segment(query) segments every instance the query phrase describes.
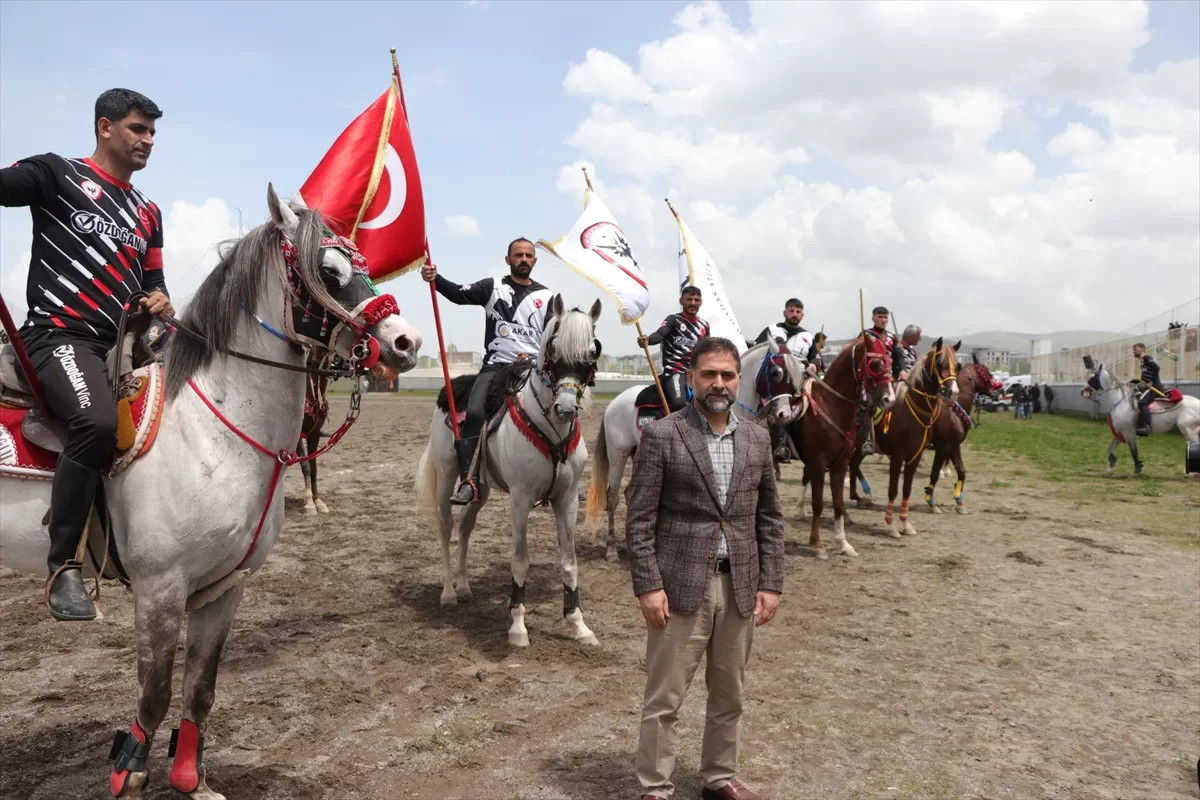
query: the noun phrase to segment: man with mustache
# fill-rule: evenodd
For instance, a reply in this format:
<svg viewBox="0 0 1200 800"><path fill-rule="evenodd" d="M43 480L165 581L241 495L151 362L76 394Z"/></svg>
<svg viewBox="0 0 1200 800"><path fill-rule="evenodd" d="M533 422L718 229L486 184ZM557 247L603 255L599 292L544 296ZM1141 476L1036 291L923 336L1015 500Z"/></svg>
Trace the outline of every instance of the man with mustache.
<svg viewBox="0 0 1200 800"><path fill-rule="evenodd" d="M163 271L163 218L160 209L130 183L133 173L146 168L162 112L152 100L134 91L117 88L102 93L94 104L95 151L88 159L65 158L52 153L25 158L0 171L0 207L29 206L34 223L27 291L28 316L20 334L52 414L67 424L67 442L56 464L50 507L47 602L53 618L77 622L96 618L95 605L85 586L74 552L84 532L101 478L114 453L117 440L117 412L106 365L109 351L117 344L117 328L128 300L136 293L145 292L139 304L153 314L174 315Z"/></svg>
<svg viewBox="0 0 1200 800"><path fill-rule="evenodd" d="M738 760L738 729L743 707L743 684L755 627L769 622L778 610L784 571L783 522L768 433L757 425L741 424L731 410L741 375L737 347L727 339L707 336L696 344L687 374L694 400L681 411L645 426L637 451L628 495L627 539L634 589L647 625L646 682L636 772L644 800L670 797L675 789L671 779L678 748L677 720L684 698L702 658L707 654L706 680L708 700L700 763L704 800L759 800L759 796L735 778Z"/></svg>
<svg viewBox="0 0 1200 800"><path fill-rule="evenodd" d="M482 367L472 387L459 437L455 444L460 474L460 485L449 501L456 506L479 503L478 477L479 463L472 472L471 465L485 421L485 404L492 381L501 368L516 361L537 357L543 332L550 315L551 291L529 277L537 260L532 242L522 237L510 242L505 259L511 274L498 281L488 277L468 285L458 285L441 276L433 263L427 263L420 273L427 282L434 282L438 293L457 305L477 305L485 307L485 353Z"/></svg>
<svg viewBox="0 0 1200 800"><path fill-rule="evenodd" d="M697 286L688 285L682 289L680 299L681 313L669 315L655 332L647 336L638 337L638 346L660 345L663 370L660 376L660 384L667 398L669 408L672 413L684 407L687 403L686 373L693 349L700 339L710 334L710 324L698 316L702 303L702 292Z"/></svg>

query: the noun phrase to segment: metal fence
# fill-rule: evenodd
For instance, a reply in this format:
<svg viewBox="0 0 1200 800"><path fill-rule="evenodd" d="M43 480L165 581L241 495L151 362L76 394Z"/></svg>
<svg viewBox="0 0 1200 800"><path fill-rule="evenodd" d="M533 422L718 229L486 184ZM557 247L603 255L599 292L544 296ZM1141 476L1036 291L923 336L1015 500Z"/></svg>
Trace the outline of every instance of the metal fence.
<svg viewBox="0 0 1200 800"><path fill-rule="evenodd" d="M1200 380L1200 329L1195 326L1196 317L1200 316L1200 297L1190 303L1173 309L1128 330L1118 337L1086 346L1060 350L1052 353L1034 356L1031 363L1031 374L1033 382L1050 384L1084 382L1090 375L1084 364L1084 356L1090 355L1096 362L1101 362L1123 382L1139 375L1140 370L1132 351L1134 343L1143 343L1161 367L1161 378L1164 384L1173 385L1178 382Z"/></svg>

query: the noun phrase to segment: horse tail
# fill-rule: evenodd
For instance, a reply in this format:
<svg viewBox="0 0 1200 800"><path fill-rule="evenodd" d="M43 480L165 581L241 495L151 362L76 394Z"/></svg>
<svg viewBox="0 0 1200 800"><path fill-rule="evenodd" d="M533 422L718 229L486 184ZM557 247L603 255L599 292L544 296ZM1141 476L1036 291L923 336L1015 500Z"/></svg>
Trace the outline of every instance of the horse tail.
<svg viewBox="0 0 1200 800"><path fill-rule="evenodd" d="M609 489L610 468L606 437L605 422L602 418L593 457L592 476L587 496L585 520L591 523L593 536L595 534L599 515L602 510L607 508Z"/></svg>
<svg viewBox="0 0 1200 800"><path fill-rule="evenodd" d="M438 482L437 468L434 462L433 449L433 438L431 437L421 457L417 470L416 482L417 508L418 514L428 515L436 527L440 522L437 500Z"/></svg>

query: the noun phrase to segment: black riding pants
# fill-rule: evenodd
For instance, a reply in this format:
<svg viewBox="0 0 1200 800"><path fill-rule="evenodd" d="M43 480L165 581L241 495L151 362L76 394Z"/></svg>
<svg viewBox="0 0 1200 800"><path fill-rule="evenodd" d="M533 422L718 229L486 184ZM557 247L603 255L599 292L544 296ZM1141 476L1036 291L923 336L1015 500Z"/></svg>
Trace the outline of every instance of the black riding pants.
<svg viewBox="0 0 1200 800"><path fill-rule="evenodd" d="M465 421L460 432L461 439L470 439L479 437L486 422L486 412L485 407L491 384L503 365L489 365L481 369L472 387L467 406Z"/></svg>
<svg viewBox="0 0 1200 800"><path fill-rule="evenodd" d="M47 330L36 330L23 334L23 339L51 411L66 424L68 437L63 455L86 468L99 471L107 467L116 447L117 412L105 365L108 346L70 334Z"/></svg>
<svg viewBox="0 0 1200 800"><path fill-rule="evenodd" d="M688 403L688 387L685 373L665 373L660 376L660 381L670 409L672 413L686 407Z"/></svg>

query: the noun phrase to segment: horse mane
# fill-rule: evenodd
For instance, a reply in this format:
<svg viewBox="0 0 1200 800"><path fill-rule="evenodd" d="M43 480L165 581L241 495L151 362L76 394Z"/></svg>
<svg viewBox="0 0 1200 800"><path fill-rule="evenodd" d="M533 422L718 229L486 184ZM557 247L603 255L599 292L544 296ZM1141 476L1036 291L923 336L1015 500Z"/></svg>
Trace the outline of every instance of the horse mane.
<svg viewBox="0 0 1200 800"><path fill-rule="evenodd" d="M541 364L546 361L548 344L553 338L555 348L554 359L573 366L589 365L597 361L592 351L595 338L594 326L589 314L576 307L566 312L555 321L555 326L550 335L543 335L541 343L539 357Z"/></svg>
<svg viewBox="0 0 1200 800"><path fill-rule="evenodd" d="M221 260L205 279L188 304L181 319L182 323L204 337L203 343L181 333L174 334L165 350L167 400L173 400L195 374L210 364L215 356L231 347L240 324L248 318L246 313L255 313L269 275L283 273L283 257L279 237L281 228L272 218L240 238L220 242ZM299 223L293 243L297 251L297 266L306 287L316 303L327 306L337 304L325 288L320 272L319 253L325 223L317 213L302 208L297 213Z"/></svg>

